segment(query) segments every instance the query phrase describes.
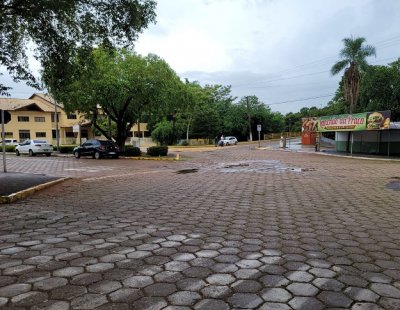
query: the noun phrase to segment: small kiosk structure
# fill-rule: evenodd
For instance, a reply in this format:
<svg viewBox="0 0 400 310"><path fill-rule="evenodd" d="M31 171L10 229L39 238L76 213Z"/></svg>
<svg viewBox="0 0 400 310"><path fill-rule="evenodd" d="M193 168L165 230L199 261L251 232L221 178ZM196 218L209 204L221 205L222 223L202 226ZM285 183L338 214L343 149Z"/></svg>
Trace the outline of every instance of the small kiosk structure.
<svg viewBox="0 0 400 310"><path fill-rule="evenodd" d="M353 114L348 114L325 116L317 118L316 130L318 133L331 132L335 132L336 151L341 152L386 155L400 155L400 126L396 123L390 122L390 111L378 111L374 112L368 112Z"/></svg>

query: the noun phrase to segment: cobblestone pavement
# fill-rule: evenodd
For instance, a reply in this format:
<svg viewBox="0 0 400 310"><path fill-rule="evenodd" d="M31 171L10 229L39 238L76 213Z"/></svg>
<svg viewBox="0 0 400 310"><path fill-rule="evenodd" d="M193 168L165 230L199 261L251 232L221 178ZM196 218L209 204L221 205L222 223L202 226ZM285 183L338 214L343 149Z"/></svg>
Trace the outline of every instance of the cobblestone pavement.
<svg viewBox="0 0 400 310"><path fill-rule="evenodd" d="M25 309L285 309L400 309L400 163L342 158L278 151L256 150L249 145L186 154L188 159L182 162L108 161L84 160L80 170L68 170L75 178L38 193L26 200L1 206L0 229L0 308ZM60 159L49 164L57 175L66 173L62 166L77 169L75 159ZM100 167L94 172L86 167Z"/></svg>

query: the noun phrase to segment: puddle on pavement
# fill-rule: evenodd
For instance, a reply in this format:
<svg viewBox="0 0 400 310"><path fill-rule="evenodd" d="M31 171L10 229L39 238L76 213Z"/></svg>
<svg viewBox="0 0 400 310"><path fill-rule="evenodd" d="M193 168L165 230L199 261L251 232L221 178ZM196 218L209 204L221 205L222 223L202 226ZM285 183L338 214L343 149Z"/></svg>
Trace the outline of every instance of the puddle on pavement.
<svg viewBox="0 0 400 310"><path fill-rule="evenodd" d="M396 180L398 179L396 176L395 180L390 181L386 186L388 188L396 191L400 191L400 180Z"/></svg>
<svg viewBox="0 0 400 310"><path fill-rule="evenodd" d="M245 161L230 163L224 163L217 167L218 170L224 172L252 172L265 173L284 172L291 171L296 172L300 172L304 171L301 168L289 166L284 164L279 161L275 160L257 160L251 161ZM305 171L313 171L312 168L309 168Z"/></svg>
<svg viewBox="0 0 400 310"><path fill-rule="evenodd" d="M194 173L198 172L198 169L196 168L192 169L184 169L176 171L177 174L183 174Z"/></svg>

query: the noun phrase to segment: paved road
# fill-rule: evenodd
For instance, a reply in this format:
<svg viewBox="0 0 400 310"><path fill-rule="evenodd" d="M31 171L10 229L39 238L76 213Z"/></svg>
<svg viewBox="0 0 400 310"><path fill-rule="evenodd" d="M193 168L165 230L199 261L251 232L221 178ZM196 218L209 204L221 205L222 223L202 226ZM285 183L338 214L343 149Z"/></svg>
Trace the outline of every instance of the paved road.
<svg viewBox="0 0 400 310"><path fill-rule="evenodd" d="M34 172L42 169L56 176L73 176L73 179L38 193L26 200L1 207L0 230L0 308L14 307L24 309L325 309L400 309L400 163L331 157L305 153L259 150L247 145L183 154L186 161L178 162L115 160L24 158L10 158L9 170Z"/></svg>

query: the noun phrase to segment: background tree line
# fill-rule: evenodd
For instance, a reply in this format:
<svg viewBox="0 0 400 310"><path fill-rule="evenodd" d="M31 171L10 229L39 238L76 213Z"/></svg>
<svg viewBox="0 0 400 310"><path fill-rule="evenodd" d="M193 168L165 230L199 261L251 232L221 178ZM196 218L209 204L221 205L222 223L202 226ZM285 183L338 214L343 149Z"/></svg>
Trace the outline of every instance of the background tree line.
<svg viewBox="0 0 400 310"><path fill-rule="evenodd" d="M93 129L110 139L115 139L122 148L134 123L147 122L153 137L162 144L173 144L179 140L193 138L212 138L222 135L235 135L240 140L250 140L257 135L257 125L262 125L262 133L290 131L301 131L301 118L305 117L379 110L392 110L392 120L398 121L400 117L400 59L386 66L369 66L366 61L367 57L375 55L375 49L365 44L365 38L345 38L339 61L332 67L331 74L337 74L344 69L344 74L334 97L324 108L302 108L299 112L283 114L274 111L253 94L238 99L232 95L230 86L218 85L201 85L195 81L181 80L165 61L156 55L141 56L135 53L133 44L139 33L156 20L156 1L152 0L80 0L62 1L29 0L23 1L5 0L0 3L0 63L16 81L23 81L36 88L45 87L56 100L63 103L67 111L81 111L92 123ZM27 53L32 43L34 55L43 68L40 81L30 72ZM9 87L0 83L0 95L9 95Z"/></svg>

